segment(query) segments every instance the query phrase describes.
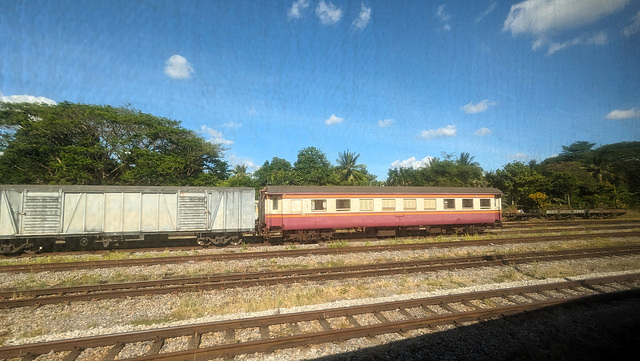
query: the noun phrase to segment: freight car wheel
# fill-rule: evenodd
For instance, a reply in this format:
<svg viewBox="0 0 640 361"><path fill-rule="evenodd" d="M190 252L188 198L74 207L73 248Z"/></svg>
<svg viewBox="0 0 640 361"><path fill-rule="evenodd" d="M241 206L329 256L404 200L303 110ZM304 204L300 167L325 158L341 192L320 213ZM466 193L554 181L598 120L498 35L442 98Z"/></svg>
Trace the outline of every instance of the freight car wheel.
<svg viewBox="0 0 640 361"><path fill-rule="evenodd" d="M84 237L80 239L78 243L82 248L87 247L88 243L89 245L89 240L85 237Z"/></svg>

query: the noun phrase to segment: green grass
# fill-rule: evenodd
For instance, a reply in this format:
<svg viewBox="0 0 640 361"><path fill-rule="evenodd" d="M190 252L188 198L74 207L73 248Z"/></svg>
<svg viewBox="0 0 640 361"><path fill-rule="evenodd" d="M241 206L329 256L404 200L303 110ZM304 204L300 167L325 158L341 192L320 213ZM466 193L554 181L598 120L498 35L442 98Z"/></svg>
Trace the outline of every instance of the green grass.
<svg viewBox="0 0 640 361"><path fill-rule="evenodd" d="M346 241L332 241L326 246L329 248L343 248L351 246L350 242Z"/></svg>

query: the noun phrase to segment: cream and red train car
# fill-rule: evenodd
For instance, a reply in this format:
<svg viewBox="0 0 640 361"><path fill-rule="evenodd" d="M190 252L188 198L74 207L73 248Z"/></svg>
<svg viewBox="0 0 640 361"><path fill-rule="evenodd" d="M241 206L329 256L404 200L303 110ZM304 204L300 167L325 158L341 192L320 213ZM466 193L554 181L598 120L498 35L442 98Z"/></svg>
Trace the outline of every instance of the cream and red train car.
<svg viewBox="0 0 640 361"><path fill-rule="evenodd" d="M259 203L259 229L264 238L277 238L281 237L285 240L310 240L331 238L337 233L357 233L369 236L383 236L410 235L430 233L474 232L501 224L501 190L492 188L446 187L344 187L292 186L268 186L261 191Z"/></svg>

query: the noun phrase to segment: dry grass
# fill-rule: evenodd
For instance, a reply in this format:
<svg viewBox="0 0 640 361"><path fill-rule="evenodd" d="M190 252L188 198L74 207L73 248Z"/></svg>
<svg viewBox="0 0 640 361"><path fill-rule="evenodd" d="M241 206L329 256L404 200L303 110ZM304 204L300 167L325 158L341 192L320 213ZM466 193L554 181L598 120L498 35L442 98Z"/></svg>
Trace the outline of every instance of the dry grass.
<svg viewBox="0 0 640 361"><path fill-rule="evenodd" d="M216 303L198 302L189 297L182 301L179 309L172 312L172 319L192 318L196 315L203 315L253 312L326 303L343 300L379 297L458 288L481 284L510 282L534 279L568 277L597 272L613 272L640 268L640 257L613 257L597 263L586 260L573 261L568 263L556 262L522 265L517 269L508 266L479 270L472 270L439 272L427 275L405 275L394 277L388 277L347 280L341 283L331 282L325 285L316 283L287 285L255 288L249 292L245 291L232 292L234 296L226 297Z"/></svg>

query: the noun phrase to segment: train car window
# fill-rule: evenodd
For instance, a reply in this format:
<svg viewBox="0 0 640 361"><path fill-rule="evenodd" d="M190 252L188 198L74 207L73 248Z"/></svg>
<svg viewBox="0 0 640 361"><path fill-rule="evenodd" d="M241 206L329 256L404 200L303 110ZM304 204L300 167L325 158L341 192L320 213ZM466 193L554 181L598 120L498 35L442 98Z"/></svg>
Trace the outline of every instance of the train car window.
<svg viewBox="0 0 640 361"><path fill-rule="evenodd" d="M374 207L373 203L374 205L373 199L360 199L360 211L373 211Z"/></svg>
<svg viewBox="0 0 640 361"><path fill-rule="evenodd" d="M473 203L473 199L464 199L463 198L462 203L463 208L469 209L473 209L474 207Z"/></svg>
<svg viewBox="0 0 640 361"><path fill-rule="evenodd" d="M436 209L436 200L434 199L424 199L424 209L427 210L432 210Z"/></svg>
<svg viewBox="0 0 640 361"><path fill-rule="evenodd" d="M280 199L279 198L276 198L272 199L272 210L279 210Z"/></svg>
<svg viewBox="0 0 640 361"><path fill-rule="evenodd" d="M336 210L339 211L347 211L351 210L351 200L349 199L337 199L336 202Z"/></svg>
<svg viewBox="0 0 640 361"><path fill-rule="evenodd" d="M326 211L327 207L327 203L326 199L322 199L318 200L311 200L312 210L313 211Z"/></svg>
<svg viewBox="0 0 640 361"><path fill-rule="evenodd" d="M481 199L480 202L480 208L483 209L490 209L491 207L491 200L489 199Z"/></svg>
<svg viewBox="0 0 640 361"><path fill-rule="evenodd" d="M417 208L417 204L416 199L405 199L404 198L403 203L404 210L416 210Z"/></svg>
<svg viewBox="0 0 640 361"><path fill-rule="evenodd" d="M387 211L396 209L396 200L394 199L383 199L382 202L382 211L387 210Z"/></svg>
<svg viewBox="0 0 640 361"><path fill-rule="evenodd" d="M444 199L444 208L447 209L455 209L455 199Z"/></svg>

